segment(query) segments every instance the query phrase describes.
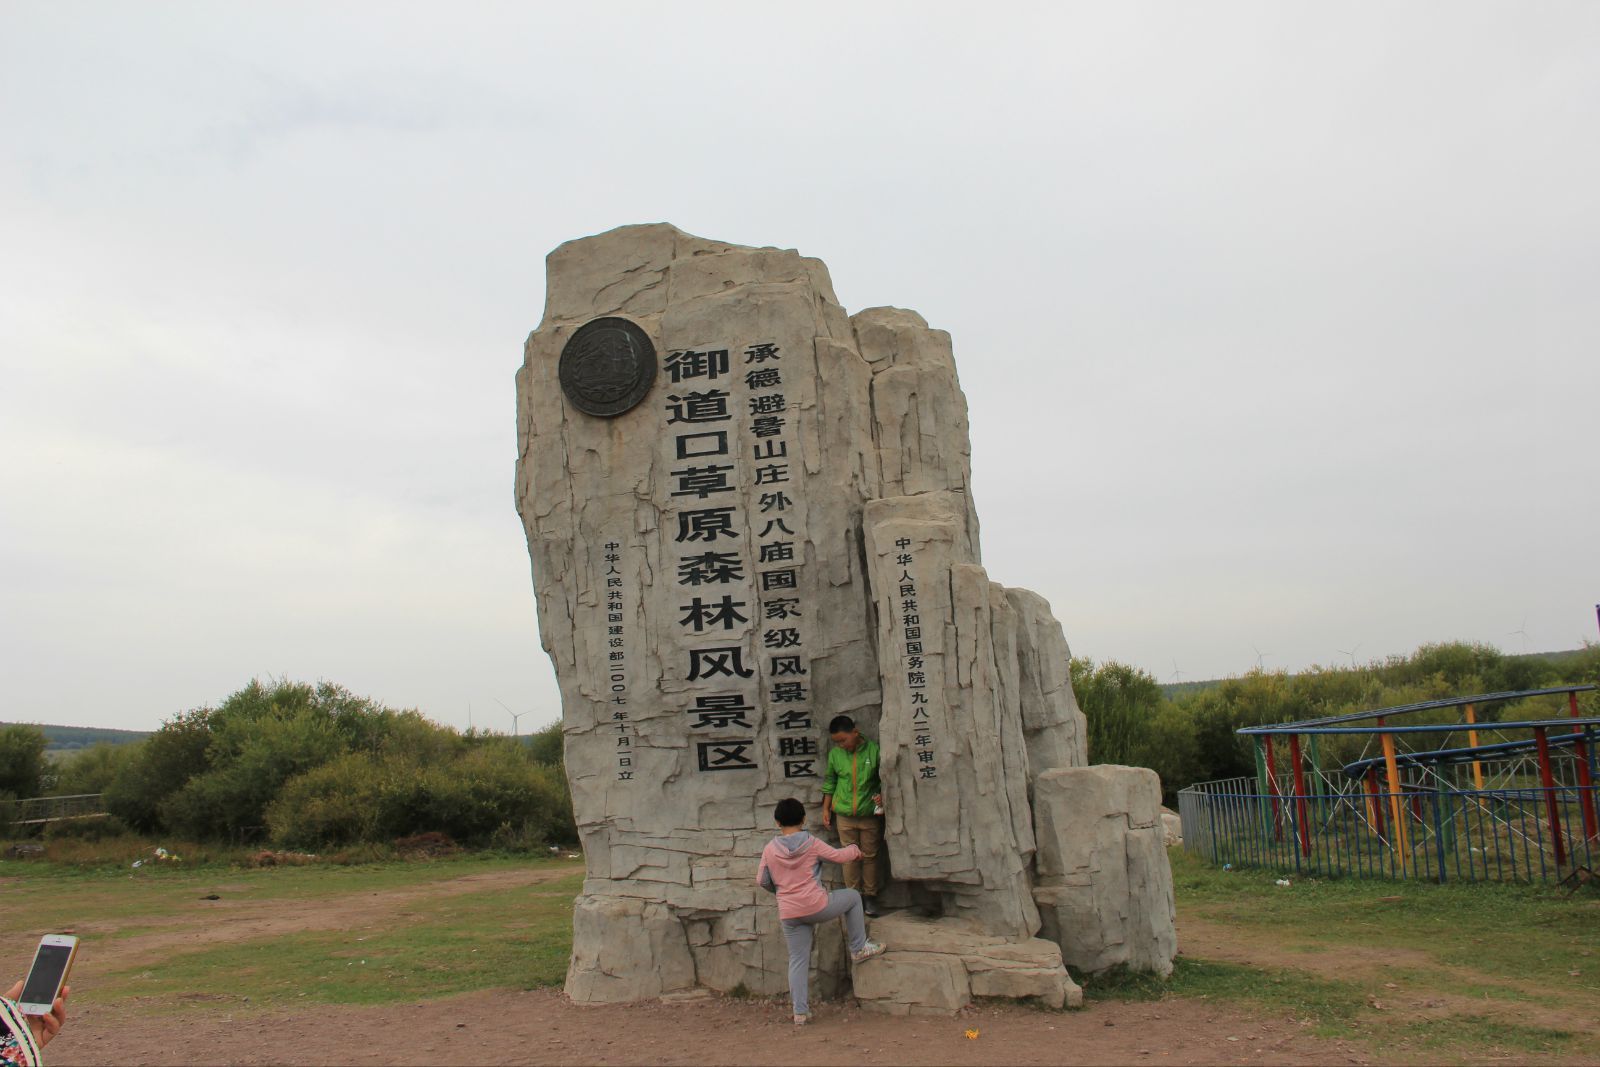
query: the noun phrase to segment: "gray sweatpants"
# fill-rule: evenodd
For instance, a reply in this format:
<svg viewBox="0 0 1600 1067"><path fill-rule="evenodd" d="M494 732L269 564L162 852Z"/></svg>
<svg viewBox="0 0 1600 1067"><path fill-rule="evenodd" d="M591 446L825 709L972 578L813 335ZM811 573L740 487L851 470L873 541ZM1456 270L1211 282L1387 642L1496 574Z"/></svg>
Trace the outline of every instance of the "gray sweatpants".
<svg viewBox="0 0 1600 1067"><path fill-rule="evenodd" d="M829 892L827 905L817 912L800 918L784 919L781 923L789 952L789 983L794 1014L801 1015L809 1014L809 968L815 925L839 917L844 917L850 953L855 954L865 946L866 939L862 900L859 892L853 889L839 889Z"/></svg>

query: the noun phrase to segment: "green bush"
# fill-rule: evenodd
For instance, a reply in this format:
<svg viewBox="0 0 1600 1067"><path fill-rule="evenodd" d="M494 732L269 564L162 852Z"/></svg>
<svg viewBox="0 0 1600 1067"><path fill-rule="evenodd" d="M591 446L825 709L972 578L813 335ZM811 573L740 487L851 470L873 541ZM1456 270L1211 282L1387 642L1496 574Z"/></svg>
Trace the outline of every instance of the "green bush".
<svg viewBox="0 0 1600 1067"><path fill-rule="evenodd" d="M40 795L42 779L46 772L45 750L47 743L44 733L38 727L26 725L0 726L0 792L6 792L20 798L28 798Z"/></svg>
<svg viewBox="0 0 1600 1067"><path fill-rule="evenodd" d="M1151 724L1162 702L1161 687L1152 676L1142 670L1114 661L1097 665L1092 660L1074 658L1069 665L1074 694L1088 722L1087 746L1090 762L1098 764L1131 764L1151 729Z"/></svg>
<svg viewBox="0 0 1600 1067"><path fill-rule="evenodd" d="M528 744L529 750L536 762L564 772L564 735L561 722L559 720L528 736Z"/></svg>
<svg viewBox="0 0 1600 1067"><path fill-rule="evenodd" d="M274 843L299 849L324 849L368 841L384 841L422 833L441 833L460 843L477 846L520 847L577 839L570 800L562 775L534 760L523 745L506 742L478 744L458 752L447 761L423 763L407 753L352 753L289 780L267 812L267 823Z"/></svg>
<svg viewBox="0 0 1600 1067"><path fill-rule="evenodd" d="M208 769L213 710L202 708L178 714L138 746L137 750L115 774L103 794L107 809L141 834L163 832L162 807L167 798L185 785L189 778Z"/></svg>
<svg viewBox="0 0 1600 1067"><path fill-rule="evenodd" d="M123 758L85 754L83 767L67 766L63 780L82 783L102 776L108 809L139 832L242 843L268 838L298 848L342 847L437 831L471 844L575 839L570 803L560 768L560 729L542 731L527 745L501 735L463 734L431 722L415 711L394 711L334 685L253 681L217 706L179 714Z"/></svg>
<svg viewBox="0 0 1600 1067"><path fill-rule="evenodd" d="M140 743L108 743L102 742L81 749L58 763L56 782L52 791L54 795L104 794L121 770L129 764L139 751Z"/></svg>

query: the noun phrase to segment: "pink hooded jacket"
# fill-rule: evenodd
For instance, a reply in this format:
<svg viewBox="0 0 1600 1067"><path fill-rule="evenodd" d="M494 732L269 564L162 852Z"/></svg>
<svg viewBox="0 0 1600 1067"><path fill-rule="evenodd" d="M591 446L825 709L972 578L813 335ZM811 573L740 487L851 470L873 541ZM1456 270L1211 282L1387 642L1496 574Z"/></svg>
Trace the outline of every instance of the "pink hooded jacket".
<svg viewBox="0 0 1600 1067"><path fill-rule="evenodd" d="M775 838L766 845L762 853L757 880L759 885L777 894L780 919L799 919L822 910L828 904L828 893L821 883L820 870L822 861L842 863L861 859L860 847L852 844L837 850L804 830Z"/></svg>

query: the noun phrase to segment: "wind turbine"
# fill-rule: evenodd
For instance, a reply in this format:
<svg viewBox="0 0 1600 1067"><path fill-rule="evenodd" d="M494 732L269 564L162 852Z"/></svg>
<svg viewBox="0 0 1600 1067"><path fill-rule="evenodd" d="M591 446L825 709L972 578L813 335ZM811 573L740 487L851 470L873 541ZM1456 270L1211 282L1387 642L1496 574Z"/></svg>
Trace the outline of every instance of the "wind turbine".
<svg viewBox="0 0 1600 1067"><path fill-rule="evenodd" d="M1361 647L1361 643L1357 642L1350 650L1337 649L1337 651L1350 657L1352 669L1356 668L1355 652Z"/></svg>
<svg viewBox="0 0 1600 1067"><path fill-rule="evenodd" d="M519 736L519 721L522 716L531 713L531 710L519 713L513 711L501 701L496 698L496 702L502 706L513 719L513 727L514 737Z"/></svg>
<svg viewBox="0 0 1600 1067"><path fill-rule="evenodd" d="M1181 683L1182 679L1182 673L1175 660L1172 660L1174 669L1172 677L1176 683Z"/></svg>
<svg viewBox="0 0 1600 1067"><path fill-rule="evenodd" d="M1522 651L1525 656L1527 652L1527 636L1525 628L1527 619L1525 612L1520 629L1508 632L1507 636L1513 636L1520 635L1522 639Z"/></svg>
<svg viewBox="0 0 1600 1067"><path fill-rule="evenodd" d="M1266 655L1270 655L1273 653L1264 653L1257 647L1252 644L1252 648L1256 653L1256 670L1264 670L1263 660Z"/></svg>

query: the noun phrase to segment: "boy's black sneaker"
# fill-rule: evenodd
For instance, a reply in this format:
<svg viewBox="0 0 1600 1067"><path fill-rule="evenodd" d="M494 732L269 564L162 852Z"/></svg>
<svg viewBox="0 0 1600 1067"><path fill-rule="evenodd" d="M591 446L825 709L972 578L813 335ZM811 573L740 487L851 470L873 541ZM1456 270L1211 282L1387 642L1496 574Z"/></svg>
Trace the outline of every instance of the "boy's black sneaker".
<svg viewBox="0 0 1600 1067"><path fill-rule="evenodd" d="M875 897L865 897L863 900L863 906L864 914L868 917L879 917L881 913L877 906Z"/></svg>

